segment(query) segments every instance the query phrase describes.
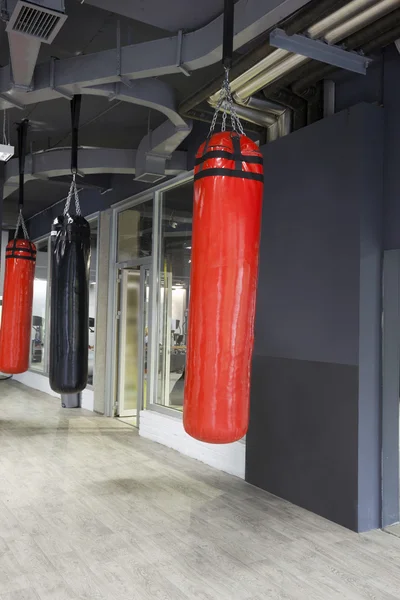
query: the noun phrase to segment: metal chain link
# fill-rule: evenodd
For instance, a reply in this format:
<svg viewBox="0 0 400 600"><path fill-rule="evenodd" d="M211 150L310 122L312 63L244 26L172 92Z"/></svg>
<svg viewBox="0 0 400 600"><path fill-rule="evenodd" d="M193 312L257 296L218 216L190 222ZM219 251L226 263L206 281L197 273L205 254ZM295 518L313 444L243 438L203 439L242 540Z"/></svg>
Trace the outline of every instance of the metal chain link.
<svg viewBox="0 0 400 600"><path fill-rule="evenodd" d="M24 235L25 240L29 240L29 236L25 221L23 216L22 209L23 208L20 208L17 221L14 239L17 239L20 227L21 227Z"/></svg>
<svg viewBox="0 0 400 600"><path fill-rule="evenodd" d="M76 183L76 175L74 172L70 188L68 194L64 210L64 216L69 215L70 207L73 194L74 194L76 215L81 216L81 211L79 199L79 195Z"/></svg>
<svg viewBox="0 0 400 600"><path fill-rule="evenodd" d="M222 126L221 128L222 132L226 131L227 114L229 113L230 115L231 124L233 131L238 132L244 136L244 130L236 111L235 104L232 95L229 79L229 68L225 67L225 75L216 107L210 127L209 133L209 137L214 133L219 111L222 111Z"/></svg>

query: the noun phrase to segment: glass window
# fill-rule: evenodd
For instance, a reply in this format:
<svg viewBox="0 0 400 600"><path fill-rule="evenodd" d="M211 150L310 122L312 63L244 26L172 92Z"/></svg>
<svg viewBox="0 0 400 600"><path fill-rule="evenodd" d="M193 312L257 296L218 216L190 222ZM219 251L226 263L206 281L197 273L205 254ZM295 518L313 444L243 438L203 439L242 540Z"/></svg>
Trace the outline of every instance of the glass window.
<svg viewBox="0 0 400 600"><path fill-rule="evenodd" d="M95 334L96 320L97 298L97 257L98 253L97 249L98 235L98 220L97 219L90 221L91 235L91 250L90 273L89 296L89 331L88 370L88 385L93 385L94 381L95 351Z"/></svg>
<svg viewBox="0 0 400 600"><path fill-rule="evenodd" d="M159 313L158 317L159 329L159 353L157 399L158 404L179 410L183 408L183 396L186 356L188 305L190 292L190 273L193 205L193 181L182 186L169 190L163 194L161 213L162 218L160 252L160 266Z"/></svg>
<svg viewBox="0 0 400 600"><path fill-rule="evenodd" d="M37 249L37 254L34 284L31 341L31 368L44 373L45 367L45 345L47 328L46 325L47 296L48 284L48 239L36 243Z"/></svg>
<svg viewBox="0 0 400 600"><path fill-rule="evenodd" d="M153 199L119 213L118 218L118 241L117 262L124 262L137 259L149 257L151 255L152 245L153 215Z"/></svg>

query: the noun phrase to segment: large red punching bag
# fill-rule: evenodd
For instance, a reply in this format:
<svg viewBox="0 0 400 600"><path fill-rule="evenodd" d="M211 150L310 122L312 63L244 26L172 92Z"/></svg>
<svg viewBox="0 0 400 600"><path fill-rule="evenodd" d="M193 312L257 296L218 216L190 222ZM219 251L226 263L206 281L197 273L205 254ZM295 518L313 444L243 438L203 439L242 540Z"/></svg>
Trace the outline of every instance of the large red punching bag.
<svg viewBox="0 0 400 600"><path fill-rule="evenodd" d="M6 249L5 274L0 335L0 371L7 374L18 374L27 371L29 367L33 294L36 254L36 246L27 239L15 239L8 244Z"/></svg>
<svg viewBox="0 0 400 600"><path fill-rule="evenodd" d="M199 440L211 443L229 443L240 439L247 433L249 415L250 369L254 335L254 324L263 187L263 161L258 146L246 136L235 132L215 133L201 146L196 156L194 183L194 203L187 361L184 400L184 426L187 433Z"/></svg>
<svg viewBox="0 0 400 600"><path fill-rule="evenodd" d="M28 233L23 216L25 155L28 120L23 120L18 126L19 181L19 210L15 236L13 240L7 245L5 257L5 273L0 334L0 371L7 374L19 374L28 370L31 338L33 291L36 257L36 247L29 239ZM21 229L25 239L18 238Z"/></svg>

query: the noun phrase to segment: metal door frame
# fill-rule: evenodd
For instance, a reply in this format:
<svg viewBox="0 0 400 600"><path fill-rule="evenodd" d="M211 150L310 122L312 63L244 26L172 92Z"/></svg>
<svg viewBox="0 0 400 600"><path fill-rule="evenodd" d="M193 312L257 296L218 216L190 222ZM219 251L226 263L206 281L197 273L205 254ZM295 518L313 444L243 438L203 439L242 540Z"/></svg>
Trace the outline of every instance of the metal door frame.
<svg viewBox="0 0 400 600"><path fill-rule="evenodd" d="M116 273L116 313L114 321L114 339L113 346L114 350L113 354L116 358L113 367L113 382L112 387L113 391L112 406L112 416L117 416L117 412L121 371L120 356L120 345L121 337L120 330L121 326L120 314L121 316L122 284L120 272L137 269L140 274L139 285L139 295L138 342L138 369L137 390L138 398L136 412L136 426L139 427L140 419L140 412L143 408L144 374L144 334L145 322L144 318L145 296L146 292L145 285L145 274L147 270L149 274L149 297L148 320L149 333L151 329L151 303L152 289L151 285L152 277L152 262L151 258L146 258L116 263L115 267ZM151 352L151 337L149 334L148 338L148 357Z"/></svg>
<svg viewBox="0 0 400 600"><path fill-rule="evenodd" d="M116 344L117 276L118 271L117 254L118 226L118 217L119 213L153 199L153 240L151 257L132 261L136 264L148 261L151 263L150 278L149 334L148 351L148 372L147 376L148 396L147 410L153 410L170 416L174 418L182 419L182 412L156 404L157 394L158 354L158 313L160 268L159 259L159 249L161 237L161 219L163 194L167 191L193 181L193 170L181 174L170 180L159 184L151 188L117 203L112 206L109 265L109 281L107 327L107 369L105 387L105 416L112 417L114 413L115 384L116 378L114 357ZM130 261L119 264L130 267Z"/></svg>

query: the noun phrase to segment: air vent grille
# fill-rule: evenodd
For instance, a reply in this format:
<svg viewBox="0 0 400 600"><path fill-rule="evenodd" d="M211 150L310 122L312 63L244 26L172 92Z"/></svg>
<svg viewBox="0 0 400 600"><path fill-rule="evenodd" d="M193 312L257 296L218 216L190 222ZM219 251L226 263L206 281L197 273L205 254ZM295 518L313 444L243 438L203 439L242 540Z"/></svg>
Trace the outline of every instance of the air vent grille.
<svg viewBox="0 0 400 600"><path fill-rule="evenodd" d="M153 184L158 182L165 178L165 175L161 174L148 173L144 173L140 175L135 177L135 180L147 183Z"/></svg>
<svg viewBox="0 0 400 600"><path fill-rule="evenodd" d="M24 1L19 1L14 9L7 27L7 32L14 32L34 37L42 42L51 43L57 34L66 19L66 15L56 11Z"/></svg>

